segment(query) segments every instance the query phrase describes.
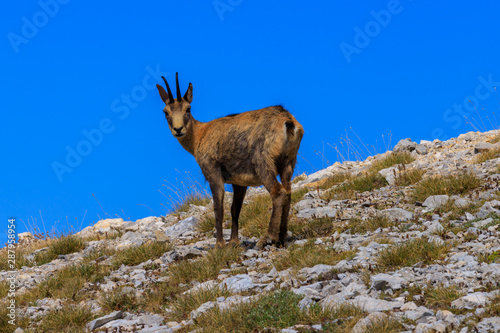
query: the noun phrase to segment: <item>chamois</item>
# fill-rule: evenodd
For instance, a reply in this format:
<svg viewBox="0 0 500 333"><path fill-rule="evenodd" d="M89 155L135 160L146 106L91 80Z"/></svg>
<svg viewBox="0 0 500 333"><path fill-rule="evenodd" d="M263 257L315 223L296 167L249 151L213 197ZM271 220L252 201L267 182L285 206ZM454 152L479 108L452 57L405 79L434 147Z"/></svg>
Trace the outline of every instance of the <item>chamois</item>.
<svg viewBox="0 0 500 333"><path fill-rule="evenodd" d="M230 244L239 244L238 235L238 219L248 186L264 186L271 196L273 205L272 214L267 234L259 240L257 246L261 248L269 243L283 245L286 239L291 198L291 180L300 144L304 131L299 122L286 110L281 106L273 106L223 117L204 123L194 119L191 113L191 104L193 97L193 88L191 82L182 98L180 90L177 72L176 81L177 98L175 100L166 79L162 76L168 92L160 85L156 85L161 98L165 105L163 110L172 134L186 150L194 156L209 184L212 193L216 225L216 241L219 246L224 245L222 225L223 219L224 183L233 184L233 200L231 208L232 223ZM276 179L279 174L281 183Z"/></svg>

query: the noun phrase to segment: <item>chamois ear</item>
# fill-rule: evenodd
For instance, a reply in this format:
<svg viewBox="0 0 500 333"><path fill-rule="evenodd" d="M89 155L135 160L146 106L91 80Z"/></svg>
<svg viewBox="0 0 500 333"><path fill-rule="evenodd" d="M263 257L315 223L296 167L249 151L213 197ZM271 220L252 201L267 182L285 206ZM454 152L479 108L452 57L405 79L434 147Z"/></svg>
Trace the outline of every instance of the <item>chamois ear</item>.
<svg viewBox="0 0 500 333"><path fill-rule="evenodd" d="M183 99L189 103L191 103L193 98L193 88L191 83L190 82L188 88L183 98Z"/></svg>
<svg viewBox="0 0 500 333"><path fill-rule="evenodd" d="M167 93L163 87L161 85L157 84L156 85L161 98L166 105L167 103L167 102L169 99L169 97Z"/></svg>

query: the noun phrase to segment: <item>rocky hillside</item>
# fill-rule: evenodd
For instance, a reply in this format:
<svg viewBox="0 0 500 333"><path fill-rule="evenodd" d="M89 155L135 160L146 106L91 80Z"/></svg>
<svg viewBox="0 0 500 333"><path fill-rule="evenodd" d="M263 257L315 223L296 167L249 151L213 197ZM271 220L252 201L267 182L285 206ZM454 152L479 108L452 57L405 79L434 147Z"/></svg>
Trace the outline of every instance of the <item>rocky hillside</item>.
<svg viewBox="0 0 500 333"><path fill-rule="evenodd" d="M210 202L205 206L195 205L189 200L175 212L167 216L147 218L135 221L108 218L73 235L54 239L38 239L29 233L19 234L20 244L16 252L16 274L7 270L7 252L3 250L0 277L0 332L268 332L500 332L500 130L483 133L468 133L446 141L423 141L418 144L408 139L400 141L392 151L357 162L337 163L316 173L297 177L294 181L293 205L289 226L289 241L284 248L267 247L262 250L255 249L256 241L265 231L270 216L271 202L264 189L250 189L241 216L240 247L215 248L214 219ZM17 324L10 325L7 306L13 298L8 295L11 285L8 278L15 275ZM231 194L227 193L225 235L229 239Z"/></svg>

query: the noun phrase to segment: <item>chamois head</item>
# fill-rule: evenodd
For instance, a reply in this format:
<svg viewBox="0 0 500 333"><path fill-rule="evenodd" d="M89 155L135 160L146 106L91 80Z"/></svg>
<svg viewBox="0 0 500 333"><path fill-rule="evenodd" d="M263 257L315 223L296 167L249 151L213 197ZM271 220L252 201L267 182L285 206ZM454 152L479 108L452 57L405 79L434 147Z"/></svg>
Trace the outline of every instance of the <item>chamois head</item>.
<svg viewBox="0 0 500 333"><path fill-rule="evenodd" d="M192 118L190 110L191 109L190 104L193 97L192 92L193 88L191 83L189 83L189 87L183 97L181 96L178 77L178 73L176 73L176 83L177 97L175 100L174 98L167 81L162 75L162 78L166 85L168 94L162 86L156 85L161 98L165 104L164 111L170 129L173 135L177 138L181 138L190 130L191 126Z"/></svg>

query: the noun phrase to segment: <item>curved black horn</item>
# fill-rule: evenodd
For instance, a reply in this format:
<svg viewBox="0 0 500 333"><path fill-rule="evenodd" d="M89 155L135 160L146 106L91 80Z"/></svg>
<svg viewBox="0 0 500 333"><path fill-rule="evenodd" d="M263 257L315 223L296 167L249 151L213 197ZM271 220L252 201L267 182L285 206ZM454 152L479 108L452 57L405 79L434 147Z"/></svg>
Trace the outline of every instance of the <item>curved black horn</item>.
<svg viewBox="0 0 500 333"><path fill-rule="evenodd" d="M178 77L178 72L176 72L176 87L177 99L178 101L182 101L182 96L180 90L179 82Z"/></svg>
<svg viewBox="0 0 500 333"><path fill-rule="evenodd" d="M174 99L171 91L167 81L165 77L163 75L162 78L164 81L165 82L168 93L169 102L172 103L174 102Z"/></svg>

